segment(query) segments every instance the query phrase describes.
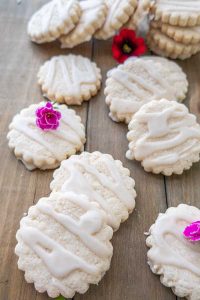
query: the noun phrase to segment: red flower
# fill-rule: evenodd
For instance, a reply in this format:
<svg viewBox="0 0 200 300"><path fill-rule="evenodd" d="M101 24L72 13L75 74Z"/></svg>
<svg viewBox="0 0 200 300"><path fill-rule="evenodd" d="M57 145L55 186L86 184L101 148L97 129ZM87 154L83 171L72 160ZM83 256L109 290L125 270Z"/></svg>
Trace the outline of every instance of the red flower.
<svg viewBox="0 0 200 300"><path fill-rule="evenodd" d="M128 29L122 29L119 33L118 35L114 36L112 46L112 51L114 59L116 59L119 63L123 63L126 59L132 56L139 56L145 53L147 49L144 39L141 37L137 37L134 30Z"/></svg>

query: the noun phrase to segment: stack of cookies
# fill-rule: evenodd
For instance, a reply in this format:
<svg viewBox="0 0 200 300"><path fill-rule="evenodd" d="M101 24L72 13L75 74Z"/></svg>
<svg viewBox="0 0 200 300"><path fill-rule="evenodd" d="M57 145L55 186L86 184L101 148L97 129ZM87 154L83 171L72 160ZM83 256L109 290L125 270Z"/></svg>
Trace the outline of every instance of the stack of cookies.
<svg viewBox="0 0 200 300"><path fill-rule="evenodd" d="M50 42L59 39L62 48L72 48L77 45L90 40L93 36L98 39L107 39L113 36L129 19L133 14L137 6L137 0L86 0L82 1L72 0L52 0L38 10L31 18L28 24L28 34L33 42L40 43Z"/></svg>
<svg viewBox="0 0 200 300"><path fill-rule="evenodd" d="M186 59L200 51L200 0L192 0L188 1L186 0L180 1L168 0L170 1L162 0L157 0L152 7L153 21L151 22L150 29L147 39L150 49L157 54L162 56L169 57L175 59Z"/></svg>
<svg viewBox="0 0 200 300"><path fill-rule="evenodd" d="M19 229L16 236L18 243L15 249L15 252L19 258L18 263L19 269L24 271L26 281L34 284L37 291L42 293L47 292L50 297L54 298L62 295L67 298L72 298L76 292L83 294L88 290L90 284L97 284L101 279L109 268L113 252L113 249L110 241L114 232L118 229L121 222L125 221L133 210L135 206L135 201L136 193L134 188L135 182L130 176L129 170L123 167L122 163L118 160L114 160L112 156L98 152L89 153L84 152L80 155L75 155L63 161L60 168L55 171L53 180L50 185L52 192L49 197L41 198L38 203L30 208L27 215L22 218Z"/></svg>

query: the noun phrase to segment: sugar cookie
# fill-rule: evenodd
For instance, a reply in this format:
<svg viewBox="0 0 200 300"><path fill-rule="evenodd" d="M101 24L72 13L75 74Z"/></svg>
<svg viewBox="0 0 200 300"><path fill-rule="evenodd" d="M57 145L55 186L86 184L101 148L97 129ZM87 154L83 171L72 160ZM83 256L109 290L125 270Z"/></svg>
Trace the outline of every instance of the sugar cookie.
<svg viewBox="0 0 200 300"><path fill-rule="evenodd" d="M161 32L177 42L180 43L187 44L185 45L192 44L196 44L200 43L200 26L190 27L185 27L173 26L168 24L157 22L153 21L155 22L151 22L151 26L156 29L159 28Z"/></svg>
<svg viewBox="0 0 200 300"><path fill-rule="evenodd" d="M61 161L78 151L81 151L85 142L85 130L83 125L79 116L77 116L74 110L68 108L64 105L56 105L57 109L54 111L52 105L49 101L48 104L42 102L38 104L34 104L23 110L14 117L9 127L9 132L7 136L9 143L9 147L13 150L16 157L23 162L27 169L31 170L38 168L43 170L48 169L53 169L59 166ZM57 120L55 114L60 114L59 120ZM39 116L35 115L38 110Z"/></svg>
<svg viewBox="0 0 200 300"><path fill-rule="evenodd" d="M184 237L183 233L186 226L193 222L200 220L200 211L198 208L184 204L181 204L177 207L168 208L166 212L159 215L155 223L151 227L149 231L149 236L146 241L147 245L150 249L147 254L148 258L148 263L153 273L160 275L160 280L163 285L171 288L175 295L179 297L185 297L191 300L200 300L200 291L199 287L200 283L200 253L199 242L197 243L191 242Z"/></svg>
<svg viewBox="0 0 200 300"><path fill-rule="evenodd" d="M60 294L67 298L72 298L76 292L85 293L88 289L90 284L97 284L109 268L113 250L110 241L112 237L113 231L105 222L105 215L95 202L89 201L87 197L83 195L71 193L52 193L49 198L41 198L38 203L30 208L27 216L23 217L20 223L20 228L16 235L18 243L15 249L15 252L19 258L18 265L19 269L25 271L25 278L28 283L33 283L37 291L42 293L47 292L50 297L54 298L60 295Z"/></svg>
<svg viewBox="0 0 200 300"><path fill-rule="evenodd" d="M95 34L95 38L105 40L113 36L117 30L119 30L128 20L131 15L135 9L137 5L137 0L105 0L106 6L107 4L108 11L107 15L106 20L103 25Z"/></svg>
<svg viewBox="0 0 200 300"><path fill-rule="evenodd" d="M79 3L77 0L52 0L40 8L31 18L28 24L28 33L32 41L39 43L49 42L54 40L58 38L62 34L66 34L72 30L78 21L80 17L81 11Z"/></svg>
<svg viewBox="0 0 200 300"><path fill-rule="evenodd" d="M96 63L92 62L87 58L79 55L78 56L70 54L65 56L63 55L53 57L42 65L38 73L38 82L41 86L42 90L46 97L52 100L56 101L60 103L65 103L69 105L80 105L85 99L85 101L89 100L92 96L96 95L100 87L101 83L101 72Z"/></svg>
<svg viewBox="0 0 200 300"><path fill-rule="evenodd" d="M148 41L148 45L151 50L151 51L160 56L164 57L168 57L172 59L177 59L184 60L191 56L192 55L197 53L199 51L197 51L193 53L189 53L178 55L175 53L170 53L165 50L161 50L158 45L156 45L153 41L149 40Z"/></svg>
<svg viewBox="0 0 200 300"><path fill-rule="evenodd" d="M137 31L139 33L137 34L147 33L147 32L149 28L149 14L151 6L151 1L149 0L139 0L135 12L133 13L128 21L124 26L125 28L129 28Z"/></svg>
<svg viewBox="0 0 200 300"><path fill-rule="evenodd" d="M80 5L82 10L82 14L80 19L78 23L74 29L69 33L60 37L61 45L62 48L71 48L77 45L91 40L92 36L96 30L100 28L103 24L106 18L107 12L107 7L104 0L85 0L80 2Z"/></svg>
<svg viewBox="0 0 200 300"><path fill-rule="evenodd" d="M142 106L138 112L133 117L129 125L129 131L127 135L129 143L129 149L126 155L128 159L141 161L142 165L147 172L161 173L167 176L172 175L172 173L178 174L182 174L183 171L190 168L194 162L199 161L200 147L200 125L197 123L196 118L193 114L190 114L186 106L175 101L169 101L165 99L152 101Z"/></svg>
<svg viewBox="0 0 200 300"><path fill-rule="evenodd" d="M188 83L186 77L181 68L177 66L177 64L166 59L162 61L150 56L146 57L144 57L137 59L129 59L122 65L120 65L116 68L108 72L108 78L106 82L106 87L104 92L106 96L105 100L110 110L110 116L113 120L118 122L123 121L129 123L133 114L137 112L141 106L150 101L156 99L160 100L163 97L169 99L181 101L184 99L187 92Z"/></svg>
<svg viewBox="0 0 200 300"><path fill-rule="evenodd" d="M89 199L98 203L107 215L108 223L116 231L119 227L121 222L125 221L133 210L135 206L135 201L136 193L134 188L135 184L134 180L130 176L129 170L124 168L119 160L114 160L112 156L107 154L103 154L99 152L87 153L89 152L84 152L80 155L72 156L69 160L63 161L60 168L54 172L54 179L51 183L50 188L54 191L63 191L61 192L70 191L87 195Z"/></svg>
<svg viewBox="0 0 200 300"><path fill-rule="evenodd" d="M161 23L166 23L177 26L191 26L200 25L200 0L156 0L153 7L153 11L155 15L155 20L160 20L163 22Z"/></svg>
<svg viewBox="0 0 200 300"><path fill-rule="evenodd" d="M165 53L167 57L184 59L190 57L200 51L200 43L196 44L192 44L186 45L175 41L162 33L160 30L151 28L151 29L148 35L147 41L150 48L152 50L157 48ZM153 44L153 49L152 47Z"/></svg>

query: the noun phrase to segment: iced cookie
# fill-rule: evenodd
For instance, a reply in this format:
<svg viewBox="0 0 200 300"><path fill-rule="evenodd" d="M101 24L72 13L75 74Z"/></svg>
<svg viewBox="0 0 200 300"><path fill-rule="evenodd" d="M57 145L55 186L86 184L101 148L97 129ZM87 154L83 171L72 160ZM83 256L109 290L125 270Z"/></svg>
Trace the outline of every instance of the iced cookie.
<svg viewBox="0 0 200 300"><path fill-rule="evenodd" d="M150 101L155 99L159 100L164 97L170 100L182 101L184 99L187 92L188 83L185 75L182 70L177 64L166 59L161 61L153 56L144 57L143 58L135 59L129 59L122 65L120 65L116 68L108 72L108 78L106 82L106 87L104 92L106 96L105 103L109 106L110 112L109 116L115 121L129 123L133 115L139 110L141 106Z"/></svg>
<svg viewBox="0 0 200 300"><path fill-rule="evenodd" d="M109 268L113 250L110 241L112 237L113 231L106 223L105 215L99 208L97 204L89 200L86 196L72 193L54 193L48 198L41 198L38 203L30 208L27 216L22 218L19 229L16 235L18 243L15 249L15 252L19 258L17 267L25 272L25 278L28 283L33 283L37 291L42 293L47 292L50 297L54 298L60 295L60 294L67 298L72 298L76 292L83 294L88 290L90 284L97 284Z"/></svg>
<svg viewBox="0 0 200 300"><path fill-rule="evenodd" d="M200 0L156 0L153 7L153 11L155 15L155 20L159 20L163 23L166 23L177 26L191 26L200 25Z"/></svg>
<svg viewBox="0 0 200 300"><path fill-rule="evenodd" d="M172 173L181 174L185 169L189 169L193 163L199 161L200 147L200 125L197 123L196 118L193 114L190 114L186 106L175 101L170 101L164 99L157 101L152 101L144 105L133 117L129 125L129 131L127 135L129 143L129 149L126 155L128 159L141 161L142 165L147 172L161 173L167 176L171 175Z"/></svg>
<svg viewBox="0 0 200 300"><path fill-rule="evenodd" d="M200 43L200 26L190 27L185 27L173 26L168 24L157 22L153 21L155 22L151 22L151 26L156 29L159 28L161 32L177 42L180 43L187 44L185 45L192 44L196 44Z"/></svg>
<svg viewBox="0 0 200 300"><path fill-rule="evenodd" d="M85 101L89 100L92 96L96 95L100 87L101 83L101 71L94 62L91 62L88 58L78 55L79 56L71 54L66 56L62 55L53 57L42 65L38 73L38 82L41 86L42 90L46 97L52 100L56 101L60 103L65 103L69 105L80 105L85 99Z"/></svg>
<svg viewBox="0 0 200 300"><path fill-rule="evenodd" d="M85 130L83 125L79 116L77 116L74 110L68 108L64 105L57 105L53 107L52 103L48 102L42 102L38 104L34 104L24 109L14 117L9 127L9 132L7 136L9 143L9 147L13 150L16 157L23 162L27 169L31 170L38 168L43 170L48 169L53 169L59 166L61 161L74 154L79 151L81 151L85 142Z"/></svg>
<svg viewBox="0 0 200 300"><path fill-rule="evenodd" d="M184 59L190 57L200 51L200 43L194 44L190 44L186 45L182 43L179 43L169 37L161 32L160 30L151 28L151 29L148 35L147 41L149 46L151 50L155 49L157 46L157 48L165 53L167 57Z"/></svg>
<svg viewBox="0 0 200 300"><path fill-rule="evenodd" d="M133 210L135 206L135 201L136 193L134 188L135 184L134 180L130 176L129 170L123 167L122 163L118 160L114 160L112 156L107 154L103 154L99 152L87 153L89 152L84 152L80 155L72 156L69 160L63 161L59 169L54 172L54 179L51 183L50 187L52 191L62 191L60 192L70 191L81 194L87 195L89 199L98 203L105 212L107 216L108 224L116 231L119 227L121 222L125 221Z"/></svg>
<svg viewBox="0 0 200 300"><path fill-rule="evenodd" d="M138 34L147 33L149 28L149 14L151 6L151 1L149 0L139 0L138 3L137 7L135 11L131 16L127 23L123 26L126 28L129 28L135 30L137 30Z"/></svg>
<svg viewBox="0 0 200 300"><path fill-rule="evenodd" d="M158 45L155 44L152 40L148 40L148 45L151 50L151 51L160 56L164 57L168 57L172 59L177 59L184 60L191 56L192 55L197 53L198 51L198 49L193 49L195 50L194 53L187 53L179 55L175 53L170 52L169 54L169 52L165 50L161 50Z"/></svg>
<svg viewBox="0 0 200 300"><path fill-rule="evenodd" d="M49 42L54 40L58 38L62 34L66 34L72 30L78 21L80 17L81 11L78 1L74 0L52 0L40 8L31 18L28 24L28 33L32 41L39 43Z"/></svg>
<svg viewBox="0 0 200 300"><path fill-rule="evenodd" d="M174 294L180 297L185 297L191 300L200 300L200 249L199 245L200 235L200 210L195 207L183 204L181 204L177 207L172 207L167 209L166 213L159 214L155 224L152 225L149 231L149 236L146 241L147 245L150 249L147 254L148 258L148 263L153 273L160 275L160 280L163 285L172 288Z"/></svg>
<svg viewBox="0 0 200 300"><path fill-rule="evenodd" d="M95 34L95 38L104 40L108 39L114 35L116 31L120 29L128 20L134 11L137 5L137 0L105 0L105 2L107 6L108 11L106 19L103 25Z"/></svg>
<svg viewBox="0 0 200 300"><path fill-rule="evenodd" d="M77 45L91 40L92 36L96 30L100 28L103 24L106 18L107 12L107 7L104 0L86 0L80 2L82 13L81 17L78 23L74 29L69 33L60 37L61 44L62 48L71 48Z"/></svg>

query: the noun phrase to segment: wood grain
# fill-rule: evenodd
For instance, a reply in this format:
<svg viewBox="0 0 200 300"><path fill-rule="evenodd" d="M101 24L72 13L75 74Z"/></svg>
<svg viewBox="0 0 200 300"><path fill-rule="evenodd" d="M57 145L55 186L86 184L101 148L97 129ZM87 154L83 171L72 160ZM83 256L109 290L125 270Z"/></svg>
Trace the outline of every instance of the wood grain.
<svg viewBox="0 0 200 300"><path fill-rule="evenodd" d="M105 104L103 91L107 71L116 65L111 55L111 41L94 41L75 48L71 52L84 55L92 59L101 67L103 75L103 85L99 94L89 102L75 108L77 112L82 118L87 130L87 141L85 149L92 152L96 150L112 154L115 159L120 159L131 172L136 181L137 199L136 208L127 222L121 225L119 231L115 233L113 238L114 254L111 267L98 287L93 285L85 295L75 295L74 300L167 300L176 299L171 290L162 286L159 281L159 277L152 274L146 262L146 253L145 238L144 234L155 220L159 212L164 212L168 206L175 205L182 202L193 204L199 207L200 192L198 185L200 174L200 168L198 163L189 171L180 176L174 176L164 179L164 177L145 173L139 163L126 160L125 155L128 145L126 138L127 129L126 125L112 122L108 115L108 109ZM39 198L49 194L49 184L52 178L52 171L44 172L38 171L28 172L21 163L17 161L8 148L6 137L9 124L13 116L23 108L32 103L36 103L43 99L36 80L37 71L43 62L52 56L70 52L60 49L58 43L54 43L42 45L36 45L30 42L26 33L28 19L46 0L23 1L19 6L14 0L0 0L0 38L1 42L0 59L0 97L1 101L0 122L0 164L1 168L0 181L1 190L0 209L0 263L1 267L0 274L0 300L42 300L49 299L47 295L37 293L32 284L27 284L24 278L24 274L17 269L17 258L14 254L14 248L16 244L15 233L19 226L19 220L31 205L37 202ZM199 101L200 95L198 66L200 62L200 57L197 56L181 64L187 73L190 83L190 91L187 102L192 112L196 114L200 122L200 108Z"/></svg>

